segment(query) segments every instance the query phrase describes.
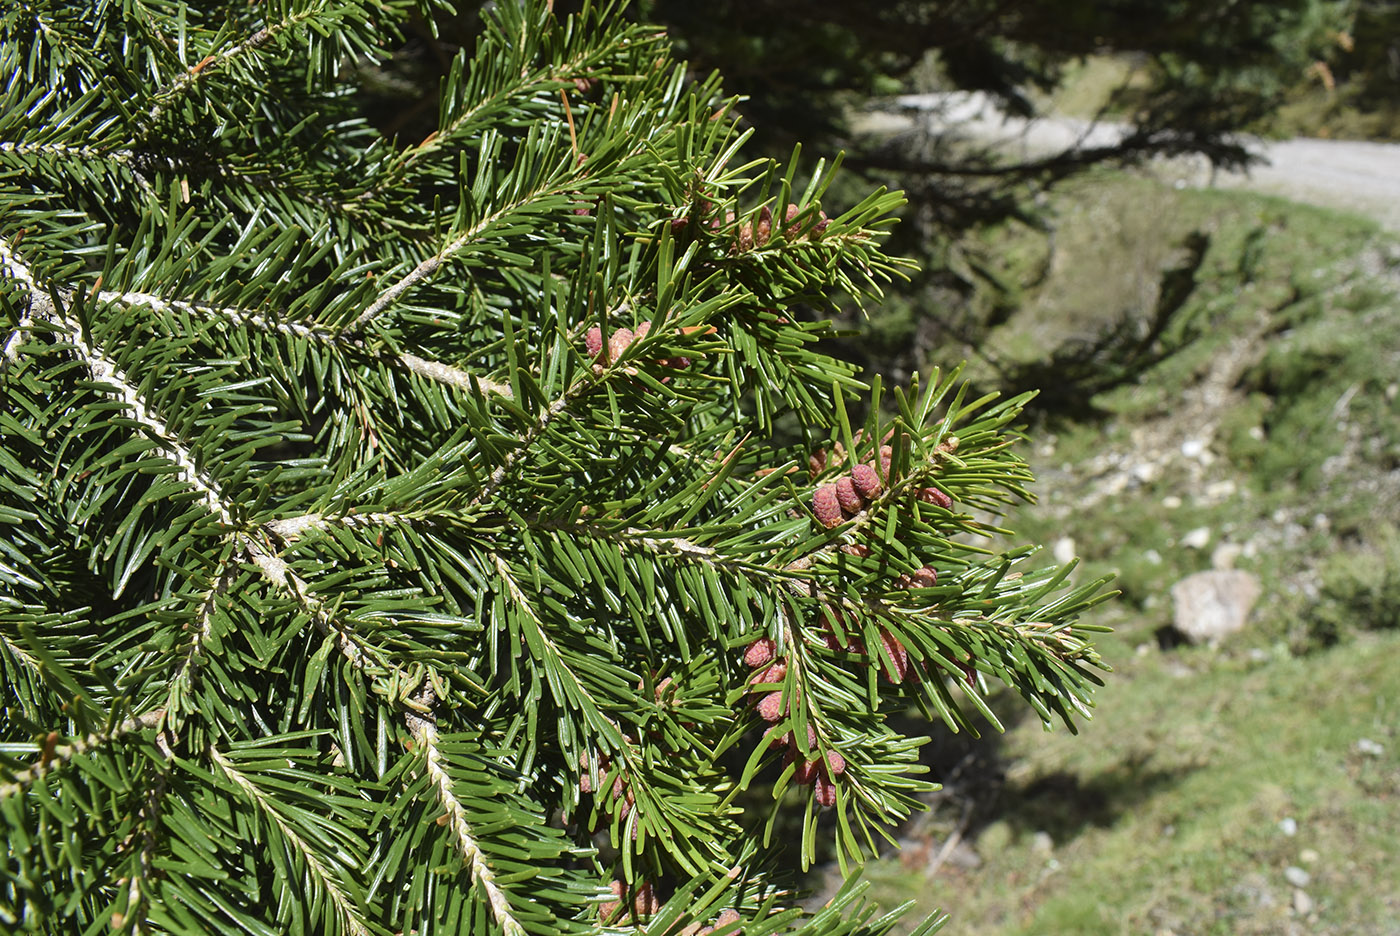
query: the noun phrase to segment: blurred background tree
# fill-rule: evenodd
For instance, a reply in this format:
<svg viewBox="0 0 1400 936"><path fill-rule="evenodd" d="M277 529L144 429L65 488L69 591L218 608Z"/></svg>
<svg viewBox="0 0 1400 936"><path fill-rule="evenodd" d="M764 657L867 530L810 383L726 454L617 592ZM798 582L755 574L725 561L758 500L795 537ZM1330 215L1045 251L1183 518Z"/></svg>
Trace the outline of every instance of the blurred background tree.
<svg viewBox="0 0 1400 936"><path fill-rule="evenodd" d="M844 0L722 0L700 5L681 0L637 0L628 10L633 18L663 24L697 77L716 69L744 100L739 114L754 133L749 150L766 155L789 153L795 142L845 151L848 172L833 195L855 201L873 183L905 191L909 198L891 248L920 261L921 271L836 351L855 362L901 377L932 362L947 365L982 352L987 332L1008 318L1045 273L1051 247L1043 213L1044 196L1053 186L1099 168L1133 166L1161 157L1188 157L1221 168L1239 168L1250 161L1240 131L1290 132L1294 127L1373 127L1385 119L1400 67L1394 42L1397 4L1383 0L1286 0L1268 4L1187 0L1106 3L1083 0L918 0L857 4ZM383 132L409 145L432 131L436 85L456 45L469 44L479 29L481 2L467 2L455 18L420 28L393 63L365 75L367 107ZM1121 134L1018 157L969 136L944 111L973 93L1012 118L1037 119L1065 109L1122 124ZM1139 348L1136 337L1164 331L1163 308L1180 307L1180 295L1169 295L1134 322L1084 346L1060 350L1080 363L1122 372L1163 347ZM904 119L901 131L868 132L871 112ZM1025 389L1027 375L1016 373L998 379L999 390ZM1166 291L1179 293L1183 277L1179 270ZM855 326L854 304L847 304L847 325ZM922 94L916 108L902 95Z"/></svg>

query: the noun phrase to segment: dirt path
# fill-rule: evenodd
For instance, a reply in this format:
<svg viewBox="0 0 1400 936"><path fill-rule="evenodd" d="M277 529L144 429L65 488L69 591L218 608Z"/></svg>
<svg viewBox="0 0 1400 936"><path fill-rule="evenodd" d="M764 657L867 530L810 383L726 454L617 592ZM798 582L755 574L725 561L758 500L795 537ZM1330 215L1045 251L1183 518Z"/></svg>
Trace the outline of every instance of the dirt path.
<svg viewBox="0 0 1400 936"><path fill-rule="evenodd" d="M1245 173L1212 173L1203 160L1175 160L1158 165L1160 175L1182 187L1236 187L1284 197L1295 201L1353 212L1373 218L1388 229L1400 231L1400 144L1304 139L1273 141L1245 138L1250 150L1265 160ZM896 98L892 110L865 115L861 128L871 132L896 132L909 129L922 119L972 141L996 146L1014 158L1038 158L1078 145L1113 145L1127 132L1123 125L1090 122L1065 116L1030 120L1007 116L983 93L957 92L945 94L909 95Z"/></svg>

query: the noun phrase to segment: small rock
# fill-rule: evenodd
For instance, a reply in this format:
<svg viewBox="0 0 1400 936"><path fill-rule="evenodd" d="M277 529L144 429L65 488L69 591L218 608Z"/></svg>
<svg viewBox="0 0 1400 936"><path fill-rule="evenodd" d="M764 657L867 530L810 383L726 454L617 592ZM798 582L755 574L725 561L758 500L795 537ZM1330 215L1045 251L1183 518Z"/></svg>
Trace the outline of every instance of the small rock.
<svg viewBox="0 0 1400 936"><path fill-rule="evenodd" d="M964 841L960 841L948 854L946 860L947 864L953 867L968 871L975 870L981 866L983 861L980 855Z"/></svg>
<svg viewBox="0 0 1400 936"><path fill-rule="evenodd" d="M1243 553L1243 547L1236 543L1225 542L1216 547L1211 556L1212 568L1219 570L1227 570L1233 568L1235 560Z"/></svg>
<svg viewBox="0 0 1400 936"><path fill-rule="evenodd" d="M1034 854L1048 854L1053 850L1054 844L1052 837L1046 832L1042 831L1037 831L1032 838L1031 849Z"/></svg>
<svg viewBox="0 0 1400 936"><path fill-rule="evenodd" d="M1076 556L1076 545L1074 537L1064 536L1057 539L1053 546L1053 555L1057 563L1066 564L1073 560Z"/></svg>
<svg viewBox="0 0 1400 936"><path fill-rule="evenodd" d="M1311 882L1311 874L1299 866L1288 866L1284 871L1284 876L1288 883L1298 888L1306 887Z"/></svg>
<svg viewBox="0 0 1400 936"><path fill-rule="evenodd" d="M1204 493L1207 499L1211 501L1222 501L1234 495L1237 489L1234 481L1228 479L1210 483L1206 486Z"/></svg>
<svg viewBox="0 0 1400 936"><path fill-rule="evenodd" d="M1304 864L1314 864L1320 860L1320 854L1314 849L1309 848L1302 850L1299 854L1299 860Z"/></svg>
<svg viewBox="0 0 1400 936"><path fill-rule="evenodd" d="M1196 459L1205 451L1206 447L1204 440L1194 439L1186 439L1182 444L1180 450L1182 455L1189 459Z"/></svg>
<svg viewBox="0 0 1400 936"><path fill-rule="evenodd" d="M1310 896L1302 889L1298 889L1294 891L1292 902L1293 909L1298 916L1305 916L1311 913L1314 908L1314 902Z"/></svg>
<svg viewBox="0 0 1400 936"><path fill-rule="evenodd" d="M1278 826L1281 832L1286 836L1291 837L1296 835L1298 827L1296 820L1291 817L1286 817L1279 821Z"/></svg>
<svg viewBox="0 0 1400 936"><path fill-rule="evenodd" d="M1190 643L1215 645L1225 637L1243 629L1250 612L1260 595L1261 589L1258 579L1250 573L1237 570L1211 570L1191 575L1175 584L1171 592L1174 604L1174 626Z"/></svg>
<svg viewBox="0 0 1400 936"><path fill-rule="evenodd" d="M1185 547L1193 549L1202 549L1209 543L1211 536L1211 528L1203 526L1194 529L1185 534L1180 540L1180 544Z"/></svg>
<svg viewBox="0 0 1400 936"><path fill-rule="evenodd" d="M1181 497L1174 495L1168 495L1162 499L1162 506L1167 509L1176 509L1182 506L1183 501Z"/></svg>
<svg viewBox="0 0 1400 936"><path fill-rule="evenodd" d="M1153 565L1160 565L1164 559L1157 549L1147 549L1144 553L1142 558Z"/></svg>
<svg viewBox="0 0 1400 936"><path fill-rule="evenodd" d="M1378 757L1382 756L1384 752L1384 747L1380 744L1369 738L1362 738L1357 740L1354 746L1357 753L1365 756Z"/></svg>

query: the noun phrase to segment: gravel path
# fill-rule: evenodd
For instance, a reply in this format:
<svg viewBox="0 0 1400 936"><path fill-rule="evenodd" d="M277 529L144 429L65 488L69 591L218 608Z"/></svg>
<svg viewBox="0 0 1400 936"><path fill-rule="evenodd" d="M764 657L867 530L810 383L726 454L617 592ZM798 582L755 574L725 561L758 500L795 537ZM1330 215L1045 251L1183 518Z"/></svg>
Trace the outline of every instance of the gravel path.
<svg viewBox="0 0 1400 936"><path fill-rule="evenodd" d="M1236 187L1285 197L1295 201L1353 212L1373 218L1388 229L1400 231L1400 144L1310 139L1273 141L1245 138L1246 146L1265 161L1243 173L1212 173L1203 160L1174 160L1161 166L1164 176L1182 187ZM1125 126L1060 117L1029 120L1007 116L981 92L957 92L946 94L910 95L895 98L894 109L864 115L860 128L872 133L906 131L922 120L973 141L995 145L1014 158L1042 157L1078 145L1113 145L1125 134Z"/></svg>

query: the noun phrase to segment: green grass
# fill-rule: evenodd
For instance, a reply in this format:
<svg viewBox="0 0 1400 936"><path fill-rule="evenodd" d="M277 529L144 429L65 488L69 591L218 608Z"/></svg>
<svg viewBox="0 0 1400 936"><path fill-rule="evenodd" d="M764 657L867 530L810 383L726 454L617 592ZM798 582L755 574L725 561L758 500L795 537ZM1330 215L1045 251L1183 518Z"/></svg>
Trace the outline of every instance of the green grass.
<svg viewBox="0 0 1400 936"><path fill-rule="evenodd" d="M1096 716L1076 737L1023 724L1005 738L1009 775L993 822L975 831L972 843L985 862L973 872L944 868L931 883L893 859L871 873L886 900L916 895L925 909L938 906L952 914L951 933L976 934L1282 933L1290 920L1306 924L1305 933L1391 933L1400 917L1400 870L1394 833L1400 799L1400 634L1368 635L1316 655L1219 664L1206 653L1188 653L1174 665L1141 662L1113 681ZM1309 870L1313 913L1299 916L1283 870L1291 864ZM1357 751L1356 742L1365 737L1384 746L1379 758ZM1049 852L1035 846L1036 832L1047 832L1054 844ZM1291 838L1279 826L1286 817L1298 824Z"/></svg>

